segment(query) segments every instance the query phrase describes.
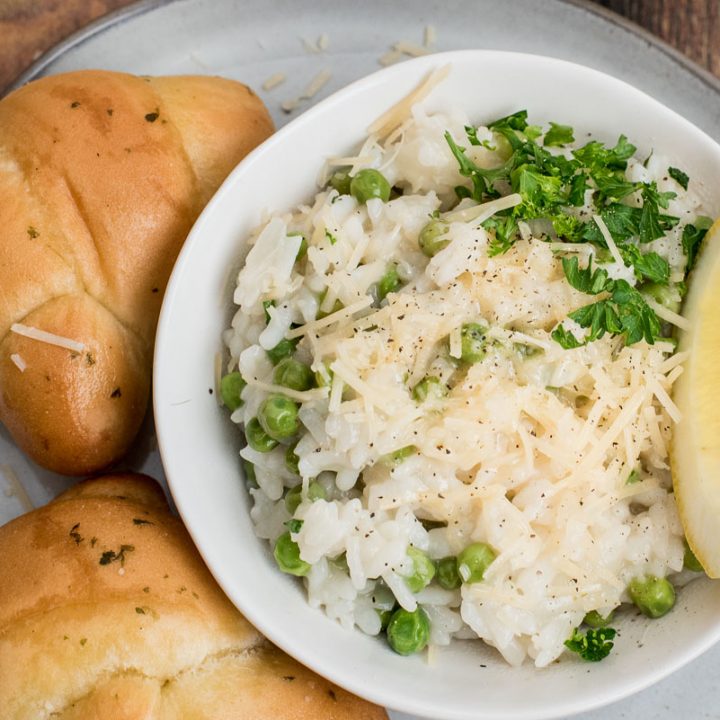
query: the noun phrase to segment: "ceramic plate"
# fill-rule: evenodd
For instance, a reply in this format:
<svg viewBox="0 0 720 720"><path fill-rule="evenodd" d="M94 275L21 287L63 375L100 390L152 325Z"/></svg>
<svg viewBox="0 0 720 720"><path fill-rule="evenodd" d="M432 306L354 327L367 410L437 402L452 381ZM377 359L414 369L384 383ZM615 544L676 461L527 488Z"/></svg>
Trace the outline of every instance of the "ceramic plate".
<svg viewBox="0 0 720 720"><path fill-rule="evenodd" d="M274 73L285 73L287 81L270 91L261 93L278 126L340 87L379 68L378 59L400 40L422 47L428 26L434 27L436 40L431 50L471 48L512 49L570 59L624 79L675 109L714 137L720 138L720 83L644 33L592 5L550 0L516 0L499 3L488 0L450 0L442 4L427 0L389 5L379 0L366 0L360 7L328 0L303 3L301 12L293 0L180 0L173 2L143 2L104 19L54 49L19 80L92 66L148 74L177 73L221 74L240 79L257 88ZM720 661L719 647L659 686L605 710L581 716L586 719L634 717L674 718L680 713L698 718L718 701L713 666ZM72 482L43 471L29 463L13 445L6 432L0 428L0 483L6 483L6 493L0 492L0 523L22 512L25 500L7 484L8 467L20 478L30 502L39 506ZM123 465L162 477L150 424L135 451ZM328 82L311 101L303 101L295 112L286 115L280 104L300 96L318 73L326 69L332 73ZM327 47L319 52L319 36L327 35Z"/></svg>

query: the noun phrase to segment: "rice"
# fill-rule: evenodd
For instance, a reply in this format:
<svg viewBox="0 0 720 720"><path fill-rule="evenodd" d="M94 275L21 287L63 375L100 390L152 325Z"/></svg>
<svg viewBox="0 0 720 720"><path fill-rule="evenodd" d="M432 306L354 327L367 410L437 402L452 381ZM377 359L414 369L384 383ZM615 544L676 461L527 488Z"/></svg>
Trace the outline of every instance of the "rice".
<svg viewBox="0 0 720 720"><path fill-rule="evenodd" d="M667 448L677 411L669 395L682 366L671 341L625 343L611 332L577 348L562 347L553 333L559 327L581 339L586 330L567 315L594 300L568 283L561 258L592 257L609 276L634 286L639 282L602 219L596 224L608 243L604 258L596 245L563 242L547 235L547 221L527 220L505 252L494 252L495 230L482 224L524 201L509 194L486 209L466 199L454 208L456 186L470 187L443 135L447 131L460 144L471 121L459 110L430 115L416 104L408 117L367 140L354 158L342 158L353 176L365 168L377 168L401 194L386 202L373 198L363 204L327 185L306 205L272 217L250 237L251 250L236 285L237 314L224 338L230 354L229 370L237 366L248 383L232 419L247 426L276 384L267 352L284 339L298 341L294 356L321 378L320 387L298 400L302 433L264 453L245 447L240 454L255 467L252 518L259 536L275 542L292 518L291 537L309 568L304 578L309 602L345 626L373 635L382 633L381 615L396 604L410 612L421 606L430 620L430 644L446 645L456 638L476 637L496 648L512 666L529 659L542 668L565 652L565 643L590 610L605 615L629 599L626 588L634 577L671 575L683 569L684 537L671 488ZM413 593L405 579L413 572L410 545L436 562L480 541L490 546L496 555L480 582L465 582L456 590L433 584ZM683 219L652 246L667 262L675 278L683 278L682 228L702 211L696 197L675 187L670 209ZM668 190L667 161L654 155L646 167L631 157L624 177L633 182L654 182ZM492 129L472 126L479 142L465 151L481 167L497 167L502 161ZM418 247L418 238L430 217L446 217L448 244L430 259ZM484 325L483 357L473 364L457 366L463 351L461 328L470 322ZM430 376L447 390L418 402L412 388ZM381 299L377 287L391 267L398 283ZM568 210L589 222L594 211L587 191L585 204ZM299 504L289 512L284 495L302 487ZM322 486L323 498L312 500L307 494L312 481ZM296 455L298 474L287 468L287 452ZM303 236L308 253L296 261ZM637 206L637 192L622 201ZM570 156L568 147L552 151Z"/></svg>

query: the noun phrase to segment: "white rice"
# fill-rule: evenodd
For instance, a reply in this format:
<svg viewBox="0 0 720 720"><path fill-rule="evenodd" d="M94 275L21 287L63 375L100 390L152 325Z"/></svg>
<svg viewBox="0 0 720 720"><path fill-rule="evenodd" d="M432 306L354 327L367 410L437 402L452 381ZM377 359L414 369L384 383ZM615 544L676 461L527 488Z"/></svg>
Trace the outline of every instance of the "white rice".
<svg viewBox="0 0 720 720"><path fill-rule="evenodd" d="M432 213L446 209L457 185L466 184L442 134L448 129L461 145L468 120L460 111L428 116L418 105L409 120L383 143L371 137L360 149L352 173L373 166L407 193L387 203L375 199L362 206L351 196L323 189L306 205L271 218L250 237L251 248L234 297L240 308L224 338L231 354L230 365L262 385L248 384L232 420L245 423L254 417L272 379L272 366L265 354L295 324L303 327L315 317L319 305L362 308L304 334L296 354L316 372L329 367L335 376L328 391L301 404L300 417L307 431L296 447L302 479L285 469L283 445L266 454L244 448L240 455L254 463L257 478L252 515L259 536L274 542L290 517L281 498L285 489L318 477L328 491L327 500L303 500L293 517L304 522L293 538L312 568L305 580L309 601L346 627L379 634L378 613L395 600L410 611L420 604L430 617L432 644L474 636L493 646L514 666L529 658L546 667L564 652L564 643L589 610L607 613L626 600L629 580L649 573L661 577L683 570L683 533L671 489L667 450L675 407L667 402L679 363L668 360L672 344L640 342L628 347L610 335L576 350L565 350L549 336L558 323L581 334L567 313L592 301L569 286L553 246L532 236L532 223L507 254L488 257L488 233L476 222L452 221L449 245L430 260L418 250L418 235ZM406 551L410 544L436 559L456 554L476 540L490 544L498 554L482 581L451 592L433 584L414 596L402 578L411 569ZM449 336L451 356L459 326L468 321L490 326L488 356L473 366L447 397L416 403L408 390L428 374L447 380L456 369L438 350ZM678 273L685 263L679 239L683 224L696 218L699 202L684 192L669 209L682 217L680 227L653 245ZM392 261L405 285L377 307L363 303ZM631 160L626 174L630 179L657 180L662 191L667 163L654 155L646 168ZM491 150L473 146L467 153L486 167L498 163ZM395 466L383 458L410 444L417 451ZM288 233L303 233L308 243L307 259L294 264L300 238ZM634 279L616 259L605 266L611 276ZM518 342L542 349L528 358L515 350ZM263 300L276 301L266 328ZM627 486L627 477L640 468L640 481ZM420 518L446 524L428 530ZM493 136L481 126L479 139ZM569 248L584 253L590 245ZM335 560L344 554L347 568Z"/></svg>

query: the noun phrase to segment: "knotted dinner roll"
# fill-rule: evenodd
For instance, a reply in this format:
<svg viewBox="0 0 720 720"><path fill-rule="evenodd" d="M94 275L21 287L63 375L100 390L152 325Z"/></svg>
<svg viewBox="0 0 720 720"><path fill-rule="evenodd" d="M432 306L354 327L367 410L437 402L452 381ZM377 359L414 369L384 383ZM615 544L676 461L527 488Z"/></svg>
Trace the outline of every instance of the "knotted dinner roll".
<svg viewBox="0 0 720 720"><path fill-rule="evenodd" d="M41 465L63 474L80 475L105 467L128 449L142 422L149 395L154 333L164 290L174 261L195 218L234 165L272 132L272 122L262 102L245 84L214 77L172 77L144 78L104 71L82 71L45 78L24 86L0 101L0 417L19 446Z"/></svg>
<svg viewBox="0 0 720 720"><path fill-rule="evenodd" d="M235 609L211 577L180 521L171 515L162 491L152 479L138 475L114 475L80 483L47 505L0 527L0 714L4 720L310 720L381 720L386 712L351 695L310 672L265 640Z"/></svg>

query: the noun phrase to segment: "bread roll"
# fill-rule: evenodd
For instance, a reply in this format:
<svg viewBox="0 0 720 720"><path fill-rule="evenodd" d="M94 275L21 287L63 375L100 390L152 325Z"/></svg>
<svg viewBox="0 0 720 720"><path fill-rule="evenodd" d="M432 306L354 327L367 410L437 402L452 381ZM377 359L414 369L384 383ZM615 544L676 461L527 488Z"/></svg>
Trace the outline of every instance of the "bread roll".
<svg viewBox="0 0 720 720"><path fill-rule="evenodd" d="M162 492L152 479L138 475L115 475L80 483L45 506L0 527L0 712L4 720L335 720L378 720L386 717L384 711L353 696L308 671L265 640L230 603L208 572L180 521L171 515Z"/></svg>
<svg viewBox="0 0 720 720"><path fill-rule="evenodd" d="M0 417L19 446L41 465L63 474L80 475L101 469L125 453L140 427L148 402L154 334L163 294L173 263L191 226L206 202L236 163L272 132L272 122L262 102L245 85L226 79L206 77L142 78L114 72L84 71L44 78L21 88L0 101L0 381ZM15 324L34 328L73 341L65 348L11 331Z"/></svg>

